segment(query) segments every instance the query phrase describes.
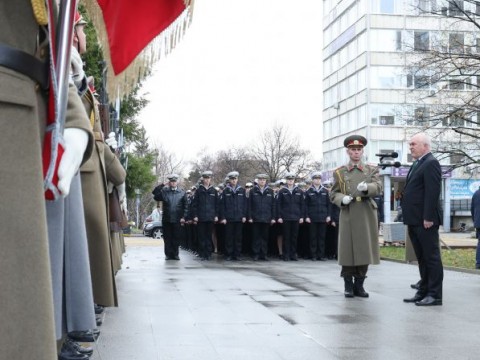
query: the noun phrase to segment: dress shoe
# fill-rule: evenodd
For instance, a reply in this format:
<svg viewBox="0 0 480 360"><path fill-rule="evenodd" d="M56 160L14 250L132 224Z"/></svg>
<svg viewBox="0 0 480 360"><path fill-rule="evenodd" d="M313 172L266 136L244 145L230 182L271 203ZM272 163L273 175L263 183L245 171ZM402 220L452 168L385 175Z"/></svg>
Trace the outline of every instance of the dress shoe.
<svg viewBox="0 0 480 360"><path fill-rule="evenodd" d="M165 260L173 260L173 257L166 257Z"/></svg>
<svg viewBox="0 0 480 360"><path fill-rule="evenodd" d="M328 260L324 257L322 257L317 259L320 261L326 261Z"/></svg>
<svg viewBox="0 0 480 360"><path fill-rule="evenodd" d="M476 269L480 269L480 265L476 265Z"/></svg>
<svg viewBox="0 0 480 360"><path fill-rule="evenodd" d="M94 330L80 331L73 331L68 333L68 337L75 341L82 342L93 342L97 339L100 334L100 330L96 329L92 329Z"/></svg>
<svg viewBox="0 0 480 360"><path fill-rule="evenodd" d="M69 343L77 352L90 356L93 354L93 347L90 347L82 346L76 342L67 337L65 341L65 343Z"/></svg>
<svg viewBox="0 0 480 360"><path fill-rule="evenodd" d="M420 306L433 306L442 305L442 299L437 299L431 296L426 296L426 297L419 301L415 302L415 305Z"/></svg>
<svg viewBox="0 0 480 360"><path fill-rule="evenodd" d="M318 260L317 259L316 257L313 257L309 260L314 261Z"/></svg>
<svg viewBox="0 0 480 360"><path fill-rule="evenodd" d="M412 284L409 286L413 289L419 290L420 288L420 284L421 280L417 282L418 283Z"/></svg>
<svg viewBox="0 0 480 360"><path fill-rule="evenodd" d="M254 256L253 259L253 261L258 261L259 260L259 256Z"/></svg>
<svg viewBox="0 0 480 360"><path fill-rule="evenodd" d="M261 257L260 256L260 260L265 261L269 261L269 258L265 256Z"/></svg>
<svg viewBox="0 0 480 360"><path fill-rule="evenodd" d="M87 354L83 354L77 351L74 346L71 342L64 342L60 351L60 353L58 357L59 360L87 360L91 357Z"/></svg>
<svg viewBox="0 0 480 360"><path fill-rule="evenodd" d="M97 326L101 326L103 323L103 321L102 316L98 315L96 317L96 324Z"/></svg>
<svg viewBox="0 0 480 360"><path fill-rule="evenodd" d="M230 256L227 256L225 260L227 261L231 261L234 259Z"/></svg>
<svg viewBox="0 0 480 360"><path fill-rule="evenodd" d="M175 256L174 255L173 260L180 260L179 256Z"/></svg>
<svg viewBox="0 0 480 360"><path fill-rule="evenodd" d="M298 260L297 256L293 256L289 258L291 259L289 260L294 261L298 261Z"/></svg>
<svg viewBox="0 0 480 360"><path fill-rule="evenodd" d="M415 303L423 299L424 297L424 296L416 294L414 297L410 298L404 298L403 301L407 303Z"/></svg>
<svg viewBox="0 0 480 360"><path fill-rule="evenodd" d="M94 304L94 308L95 314L102 314L104 311L104 307L100 305Z"/></svg>

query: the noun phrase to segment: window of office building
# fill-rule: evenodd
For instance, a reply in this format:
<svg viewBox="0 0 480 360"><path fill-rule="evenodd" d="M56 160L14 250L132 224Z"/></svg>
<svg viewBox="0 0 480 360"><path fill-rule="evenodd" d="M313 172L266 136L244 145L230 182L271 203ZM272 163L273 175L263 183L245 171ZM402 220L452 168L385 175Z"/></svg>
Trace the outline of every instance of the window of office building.
<svg viewBox="0 0 480 360"><path fill-rule="evenodd" d="M393 52L401 50L401 31L396 30L378 29L372 29L370 32L370 50L372 51Z"/></svg>
<svg viewBox="0 0 480 360"><path fill-rule="evenodd" d="M451 90L464 90L465 88L466 82L464 78L458 77L454 77L456 78L450 79L448 81L448 88Z"/></svg>
<svg viewBox="0 0 480 360"><path fill-rule="evenodd" d="M414 50L417 51L426 51L430 49L430 35L428 31L414 31Z"/></svg>
<svg viewBox="0 0 480 360"><path fill-rule="evenodd" d="M433 88L432 84L431 83L431 75L427 73L413 69L412 73L406 75L406 82L407 88L411 88L423 90L427 90Z"/></svg>
<svg viewBox="0 0 480 360"><path fill-rule="evenodd" d="M420 107L415 107L413 112L413 116L408 116L407 119L407 125L416 126L428 126L429 122L430 114L430 110L428 107L422 106L418 106Z"/></svg>
<svg viewBox="0 0 480 360"><path fill-rule="evenodd" d="M371 116L371 125L396 125L396 116L398 116L398 112L394 104L372 104L370 108Z"/></svg>
<svg viewBox="0 0 480 360"><path fill-rule="evenodd" d="M401 6L403 2L402 1L394 0L371 0L371 5L372 13L387 14L396 14L401 13Z"/></svg>
<svg viewBox="0 0 480 360"><path fill-rule="evenodd" d="M402 87L402 76L403 68L390 66L372 66L370 70L370 83L372 88L393 89Z"/></svg>
<svg viewBox="0 0 480 360"><path fill-rule="evenodd" d="M452 53L463 53L464 51L464 34L462 33L449 33L449 51Z"/></svg>
<svg viewBox="0 0 480 360"><path fill-rule="evenodd" d="M461 0L449 0L448 3L449 12L449 16L463 16L464 12L464 2Z"/></svg>
<svg viewBox="0 0 480 360"><path fill-rule="evenodd" d="M465 159L465 156L461 154L450 154L449 159L450 165L462 164Z"/></svg>

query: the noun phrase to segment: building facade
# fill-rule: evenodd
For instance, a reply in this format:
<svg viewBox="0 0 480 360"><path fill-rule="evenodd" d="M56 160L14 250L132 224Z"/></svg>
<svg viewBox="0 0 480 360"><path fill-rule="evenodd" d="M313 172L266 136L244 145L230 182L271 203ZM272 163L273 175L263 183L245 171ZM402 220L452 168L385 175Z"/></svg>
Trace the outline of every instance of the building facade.
<svg viewBox="0 0 480 360"><path fill-rule="evenodd" d="M412 161L407 142L412 134L427 126L430 132L443 131L442 142L454 141L455 134L444 130L449 127L459 125L474 128L479 124L477 112L462 113L462 116L434 117L434 113L448 109L448 103L458 101L452 94L477 91L480 84L480 77L474 76L464 77L463 81L443 79L436 82L439 69L425 65L422 61L425 51L434 50L448 52L456 51L467 52L477 51L478 41L471 25L429 13L438 10L445 15L455 15L456 9L447 2L420 0L324 0L324 15L323 28L324 44L323 67L324 71L323 90L323 164L328 178L332 170L344 163L347 159L342 139L351 134L361 134L370 141L365 150L365 161L378 164L379 159L375 154L396 152L403 167L399 169L386 168L383 172L387 175L391 192L385 196L386 206L395 210L395 194L401 192L406 173ZM452 175L448 170L448 165L462 160L453 156L440 161L445 167L445 178L449 179ZM456 1L463 8L471 7L471 11L480 13L475 5L461 1ZM445 201L449 199L448 183L446 179L443 197Z"/></svg>

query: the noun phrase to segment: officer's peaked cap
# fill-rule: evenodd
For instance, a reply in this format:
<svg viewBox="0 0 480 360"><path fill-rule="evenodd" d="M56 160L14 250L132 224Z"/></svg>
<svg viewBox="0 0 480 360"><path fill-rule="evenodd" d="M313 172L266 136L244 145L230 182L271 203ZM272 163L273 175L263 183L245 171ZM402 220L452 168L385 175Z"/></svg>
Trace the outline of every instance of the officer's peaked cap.
<svg viewBox="0 0 480 360"><path fill-rule="evenodd" d="M367 145L367 139L364 137L360 135L352 135L345 138L344 143L344 147L349 147L354 146L358 147L359 146L363 147Z"/></svg>
<svg viewBox="0 0 480 360"><path fill-rule="evenodd" d="M233 171L229 173L228 172L227 177L230 179L234 178L238 178L239 174L237 171Z"/></svg>
<svg viewBox="0 0 480 360"><path fill-rule="evenodd" d="M204 178L209 178L213 176L213 172L211 171L206 171L202 172L201 176Z"/></svg>
<svg viewBox="0 0 480 360"><path fill-rule="evenodd" d="M170 181L177 181L179 177L179 175L177 174L171 174L167 176L167 179Z"/></svg>

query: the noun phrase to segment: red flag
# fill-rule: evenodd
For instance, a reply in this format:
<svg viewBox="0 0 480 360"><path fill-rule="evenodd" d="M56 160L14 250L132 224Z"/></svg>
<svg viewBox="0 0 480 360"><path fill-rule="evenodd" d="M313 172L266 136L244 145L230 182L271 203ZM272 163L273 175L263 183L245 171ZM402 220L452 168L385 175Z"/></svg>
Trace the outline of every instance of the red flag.
<svg viewBox="0 0 480 360"><path fill-rule="evenodd" d="M115 74L121 73L149 43L179 17L186 8L185 0L96 0L102 11L109 42L111 61Z"/></svg>

